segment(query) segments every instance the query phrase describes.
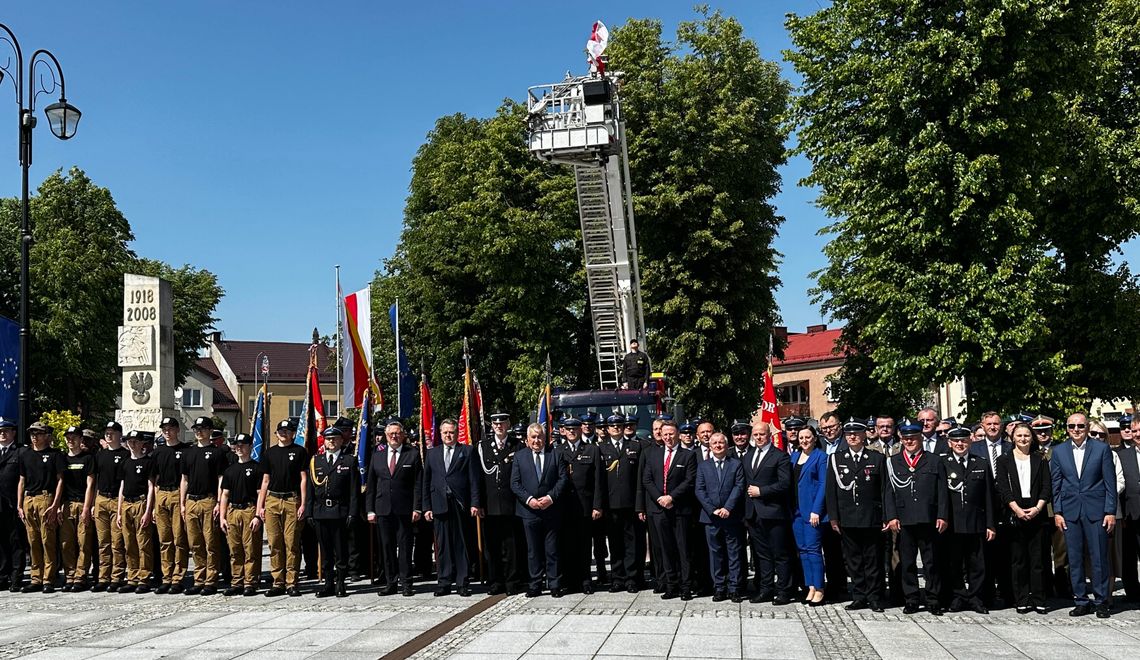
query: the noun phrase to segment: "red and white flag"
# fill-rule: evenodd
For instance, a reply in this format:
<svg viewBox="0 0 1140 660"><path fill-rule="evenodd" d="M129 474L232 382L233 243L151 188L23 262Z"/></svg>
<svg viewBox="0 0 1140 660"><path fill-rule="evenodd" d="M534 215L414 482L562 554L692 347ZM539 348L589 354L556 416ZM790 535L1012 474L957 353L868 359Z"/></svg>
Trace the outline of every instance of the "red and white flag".
<svg viewBox="0 0 1140 660"><path fill-rule="evenodd" d="M341 309L341 321L342 337L341 342L343 377L343 399L346 407L359 408L362 404L365 392L371 390L375 396L379 393L371 373L371 303L370 288L366 288L344 297Z"/></svg>
<svg viewBox="0 0 1140 660"><path fill-rule="evenodd" d="M588 56L588 62L592 65L594 65L599 73L604 73L605 66L604 62L600 59L608 44L609 34L608 30L601 20L594 22L591 35L586 45L586 49Z"/></svg>
<svg viewBox="0 0 1140 660"><path fill-rule="evenodd" d="M770 423L773 433L773 445L782 450L786 449L783 441L781 422L778 412L776 395L773 382L772 363L773 355L772 339L770 335L770 343L768 361L768 367L765 372L763 382L763 389L761 401L761 412L760 421Z"/></svg>

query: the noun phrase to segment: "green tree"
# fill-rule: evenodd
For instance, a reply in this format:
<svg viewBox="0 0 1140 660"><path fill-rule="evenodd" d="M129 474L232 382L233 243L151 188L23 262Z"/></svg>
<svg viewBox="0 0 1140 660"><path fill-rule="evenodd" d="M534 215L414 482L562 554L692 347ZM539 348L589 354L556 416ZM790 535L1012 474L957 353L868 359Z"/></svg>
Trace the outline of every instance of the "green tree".
<svg viewBox="0 0 1140 660"><path fill-rule="evenodd" d="M222 293L213 274L186 266L176 269L156 261L138 258L128 245L134 238L128 221L118 209L109 190L95 184L82 170L73 167L66 175L58 171L46 178L30 201L31 226L34 239L30 252L30 389L33 410L73 410L89 421L111 416L120 388L120 372L117 366L117 328L122 320L123 273L158 274L173 281L176 369L181 376L188 372L194 353L204 345L205 331L214 321L213 312ZM0 314L18 320L20 208L19 200L0 199Z"/></svg>
<svg viewBox="0 0 1140 660"><path fill-rule="evenodd" d="M1136 288L1126 269L1111 270L1109 257L1116 244L1137 233L1135 114L1110 112L1121 100L1135 108L1136 68L1121 67L1121 55L1136 44L1125 39L1127 20L1106 28L1104 21L1131 6L1134 27L1135 3L1110 3L989 0L933 4L919 1L840 0L808 17L789 16L788 25L796 49L786 54L803 77L803 89L793 105L800 151L814 163L806 183L820 188L819 203L835 221L823 231L834 236L825 249L830 264L817 274L824 310L846 323L843 341L866 355L843 378L868 378L905 400L919 399L928 386L965 375L973 408L1062 410L1090 395L1104 395L1101 369L1087 361L1095 351L1109 349L1105 319L1082 296ZM1140 334L1128 330L1125 345L1140 346ZM1075 322L1065 316L1085 311Z"/></svg>
<svg viewBox="0 0 1140 660"><path fill-rule="evenodd" d="M737 20L699 8L700 19L679 24L675 42L664 42L659 20L632 20L615 30L609 51L612 70L623 72L621 92L629 142L631 180L639 241L649 352L656 366L667 372L684 407L720 421L738 417L755 408L765 368L771 328L780 321L774 293L780 284L776 271L779 255L771 245L782 220L770 202L782 184L777 169L785 160L786 131L781 124L791 90L775 63L764 60Z"/></svg>

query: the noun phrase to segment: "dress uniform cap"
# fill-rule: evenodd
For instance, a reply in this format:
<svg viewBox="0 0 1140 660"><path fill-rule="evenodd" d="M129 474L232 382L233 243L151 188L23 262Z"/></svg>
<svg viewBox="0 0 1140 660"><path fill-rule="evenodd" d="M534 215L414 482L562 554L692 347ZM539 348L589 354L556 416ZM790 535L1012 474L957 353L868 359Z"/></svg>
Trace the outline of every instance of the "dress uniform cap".
<svg viewBox="0 0 1140 660"><path fill-rule="evenodd" d="M342 429L334 425L327 428L323 431L323 437L343 437Z"/></svg>
<svg viewBox="0 0 1140 660"><path fill-rule="evenodd" d="M1117 419L1121 427L1122 428L1128 425L1130 425L1133 420L1133 416L1129 414L1126 414Z"/></svg>
<svg viewBox="0 0 1140 660"><path fill-rule="evenodd" d="M1039 414L1030 421L1030 425L1035 428L1052 428L1054 424L1054 420L1047 416Z"/></svg>
<svg viewBox="0 0 1140 660"><path fill-rule="evenodd" d="M898 424L898 433L902 436L919 435L922 431L922 425L915 421L907 418L905 418Z"/></svg>
<svg viewBox="0 0 1140 660"><path fill-rule="evenodd" d="M626 414L626 424L635 424L639 422L639 415L635 414Z"/></svg>
<svg viewBox="0 0 1140 660"><path fill-rule="evenodd" d="M697 424L690 420L688 420L679 426L678 431L680 433L686 433L690 434L695 433Z"/></svg>
<svg viewBox="0 0 1140 660"><path fill-rule="evenodd" d="M673 420L674 416L670 413L662 413L657 415L655 419L659 421L666 421Z"/></svg>
<svg viewBox="0 0 1140 660"><path fill-rule="evenodd" d="M608 416L606 420L607 424L612 425L624 425L626 422L626 416L620 413L615 413Z"/></svg>
<svg viewBox="0 0 1140 660"><path fill-rule="evenodd" d="M196 418L191 428L194 429L202 428L209 429L213 429L213 422L212 418L205 416L201 416Z"/></svg>
<svg viewBox="0 0 1140 660"><path fill-rule="evenodd" d="M509 430L509 434L519 439L524 438L526 431L525 426L521 423L515 425Z"/></svg>
<svg viewBox="0 0 1140 660"><path fill-rule="evenodd" d="M733 421L730 429L732 433L747 432L751 429L751 425L748 420L742 419L737 419Z"/></svg>
<svg viewBox="0 0 1140 660"><path fill-rule="evenodd" d="M952 440L969 439L973 435L970 429L964 426L957 426L947 431L947 438Z"/></svg>
<svg viewBox="0 0 1140 660"><path fill-rule="evenodd" d="M797 431L807 426L806 421L801 418L793 416L786 419L783 424L784 429L791 431Z"/></svg>
<svg viewBox="0 0 1140 660"><path fill-rule="evenodd" d="M578 428L583 425L583 421L576 417L571 416L563 418L560 422L561 427L573 428Z"/></svg>
<svg viewBox="0 0 1140 660"><path fill-rule="evenodd" d="M332 426L338 428L342 430L350 430L354 429L355 425L350 419L343 417L339 417L334 421Z"/></svg>
<svg viewBox="0 0 1140 660"><path fill-rule="evenodd" d="M164 417L160 422L159 427L160 429L167 426L171 426L180 427L180 421L175 417Z"/></svg>
<svg viewBox="0 0 1140 660"><path fill-rule="evenodd" d="M284 419L278 423L276 429L279 431L284 430L293 431L295 432L297 428L297 423L292 419Z"/></svg>
<svg viewBox="0 0 1140 660"><path fill-rule="evenodd" d="M253 440L252 436L248 434L242 433L237 434L230 440L230 444L235 445L239 445L252 444Z"/></svg>
<svg viewBox="0 0 1140 660"><path fill-rule="evenodd" d="M490 418L492 422L506 422L510 420L510 415L507 413L501 412L491 413Z"/></svg>
<svg viewBox="0 0 1140 660"><path fill-rule="evenodd" d="M33 433L38 432L48 433L48 434L52 433L52 427L39 421L33 423L28 427L28 431Z"/></svg>
<svg viewBox="0 0 1140 660"><path fill-rule="evenodd" d="M868 427L865 420L852 417L843 426L843 430L845 433L858 432L866 432Z"/></svg>
<svg viewBox="0 0 1140 660"><path fill-rule="evenodd" d="M577 416L582 424L593 424L597 421L598 417L593 411L587 411Z"/></svg>
<svg viewBox="0 0 1140 660"><path fill-rule="evenodd" d="M106 424L105 429L108 430L112 430L116 431L120 433L123 431L122 426L119 422L115 421L111 421Z"/></svg>
<svg viewBox="0 0 1140 660"><path fill-rule="evenodd" d="M949 428L955 428L959 425L956 419L952 417L941 419L941 423L949 424Z"/></svg>
<svg viewBox="0 0 1140 660"><path fill-rule="evenodd" d="M15 421L4 417L0 417L0 429L13 429L18 427Z"/></svg>

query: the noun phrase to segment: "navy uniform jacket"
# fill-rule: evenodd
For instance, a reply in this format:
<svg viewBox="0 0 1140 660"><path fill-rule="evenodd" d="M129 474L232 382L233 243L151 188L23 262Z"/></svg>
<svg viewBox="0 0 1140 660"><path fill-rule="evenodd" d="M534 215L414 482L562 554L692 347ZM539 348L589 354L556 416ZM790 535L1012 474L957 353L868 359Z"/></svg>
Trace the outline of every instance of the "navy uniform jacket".
<svg viewBox="0 0 1140 660"><path fill-rule="evenodd" d="M567 443L558 448L562 460L566 462L569 478L566 506L564 510L565 514L590 517L592 510L604 510L605 504L606 486L601 465L599 447L580 440L576 451Z"/></svg>
<svg viewBox="0 0 1140 660"><path fill-rule="evenodd" d="M699 518L700 523L722 526L730 524L739 525L744 519L746 488L743 464L729 453L726 457L722 475L718 475L715 457L699 463L697 467L696 496L701 508ZM729 518L723 519L712 513L719 508L727 508L730 512Z"/></svg>
<svg viewBox="0 0 1140 660"><path fill-rule="evenodd" d="M989 443L988 439L982 439L984 440L971 443L969 447L969 452L984 459L985 462L991 473L991 477L995 476L995 466L990 465L989 447ZM1000 447L999 457L1006 455L1012 452L1013 447L1012 443L1006 440L1001 440Z"/></svg>
<svg viewBox="0 0 1140 660"><path fill-rule="evenodd" d="M357 516L358 506L358 494L360 487L360 475L356 457L342 449L334 463L329 463L327 454L321 453L311 459L308 483L307 516L317 520L346 519Z"/></svg>
<svg viewBox="0 0 1140 660"><path fill-rule="evenodd" d="M16 511L17 495L19 480L19 456L24 448L13 442L0 458L0 513L12 512Z"/></svg>
<svg viewBox="0 0 1140 660"><path fill-rule="evenodd" d="M790 458L786 453L769 443L766 453L754 471L753 464L758 450L754 448L744 457L743 464L746 486L757 486L760 490L759 497L747 497L747 519L752 521L767 520L791 520L791 496L792 486Z"/></svg>
<svg viewBox="0 0 1140 660"><path fill-rule="evenodd" d="M470 446L456 443L449 469L445 470L444 451L445 445L441 444L428 451L424 467L422 511L430 511L435 515L443 515L452 513L448 499L449 494L455 498L462 513L473 507L481 507L478 458Z"/></svg>
<svg viewBox="0 0 1140 660"><path fill-rule="evenodd" d="M843 527L880 529L884 522L895 518L894 505L889 478L886 472L886 458L880 453L864 448L860 460L856 461L848 445L829 456L825 498L827 513L831 521Z"/></svg>
<svg viewBox="0 0 1140 660"><path fill-rule="evenodd" d="M889 479L892 483L891 492L894 504L895 516L902 525L933 524L939 519L949 521L950 511L945 492L946 473L944 464L941 458L926 452L920 453L913 473L905 461L905 450L890 458L887 464Z"/></svg>
<svg viewBox="0 0 1140 660"><path fill-rule="evenodd" d="M559 517L563 499L566 495L569 479L567 466L556 449L548 449L543 453L542 464L543 471L541 480L538 476L533 451L525 447L517 453L513 462L511 476L511 487L516 499L516 514L523 519L541 519L555 522ZM548 495L555 501L552 506L544 510L532 510L526 503L532 498L539 499Z"/></svg>
<svg viewBox="0 0 1140 660"><path fill-rule="evenodd" d="M524 448L522 444L509 437L506 438L500 450L493 435L483 438L479 445L477 454L480 478L482 489L481 493L486 515L491 516L515 516L515 497L511 487L512 462L516 453Z"/></svg>
<svg viewBox="0 0 1140 660"><path fill-rule="evenodd" d="M419 511L422 489L422 464L417 451L406 445L401 448L394 475L389 469L390 449L386 443L373 453L367 476L366 505L367 512L383 516L388 515L410 516L414 511Z"/></svg>
<svg viewBox="0 0 1140 660"><path fill-rule="evenodd" d="M643 445L635 438L631 440L627 438L622 440L620 453L610 440L599 445L600 455L606 487L608 509L637 509L637 497L640 490L638 466L640 462Z"/></svg>
<svg viewBox="0 0 1140 660"><path fill-rule="evenodd" d="M654 447L643 454L642 485L644 493L643 509L648 514L663 514L667 511L658 505L657 499L666 494L672 496L673 502L671 510L680 515L692 515L696 503L694 494L697 460L694 452L678 446L674 448L667 485L664 478L665 447Z"/></svg>
<svg viewBox="0 0 1140 660"><path fill-rule="evenodd" d="M952 454L942 457L946 481L946 493L951 509L951 521L950 531L960 534L982 534L988 529L994 529L996 511L991 495L994 490L994 485L985 460L967 452L967 463L964 468L959 460Z"/></svg>

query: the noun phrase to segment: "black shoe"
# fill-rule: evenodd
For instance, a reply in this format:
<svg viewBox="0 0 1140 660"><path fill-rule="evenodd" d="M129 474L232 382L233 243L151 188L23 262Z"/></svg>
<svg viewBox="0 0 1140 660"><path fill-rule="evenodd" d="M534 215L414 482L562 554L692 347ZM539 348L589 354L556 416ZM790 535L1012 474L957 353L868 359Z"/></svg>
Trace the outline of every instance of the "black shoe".
<svg viewBox="0 0 1140 660"><path fill-rule="evenodd" d="M610 583L609 589L608 589L610 593L618 593L625 590L625 587L621 584L617 582Z"/></svg>
<svg viewBox="0 0 1140 660"><path fill-rule="evenodd" d="M135 593L142 594L148 593L151 591L151 587L147 583L138 584L135 590Z"/></svg>
<svg viewBox="0 0 1140 660"><path fill-rule="evenodd" d="M865 601L859 600L855 600L844 607L845 611L855 611L867 609L871 606Z"/></svg>
<svg viewBox="0 0 1140 660"><path fill-rule="evenodd" d="M12 593L17 593L22 591L22 584L18 581L13 581L8 589Z"/></svg>
<svg viewBox="0 0 1140 660"><path fill-rule="evenodd" d="M118 587L117 592L120 593L134 593L138 586L131 584L126 584Z"/></svg>
<svg viewBox="0 0 1140 660"><path fill-rule="evenodd" d="M772 595L767 593L757 593L749 598L749 602L754 604L758 604L768 602L772 600Z"/></svg>
<svg viewBox="0 0 1140 660"><path fill-rule="evenodd" d="M257 588L254 586L248 586L243 590L242 595L246 597L251 596L255 596L257 593Z"/></svg>
<svg viewBox="0 0 1140 660"><path fill-rule="evenodd" d="M342 581L338 583L336 589L336 597L343 598L348 596L345 583Z"/></svg>
<svg viewBox="0 0 1140 660"><path fill-rule="evenodd" d="M451 590L450 587L437 587L433 594L436 597L441 597L449 595Z"/></svg>
<svg viewBox="0 0 1140 660"><path fill-rule="evenodd" d="M1042 606L1035 606L1034 609L1037 614L1039 614L1043 615L1047 613L1047 611L1046 607Z"/></svg>
<svg viewBox="0 0 1140 660"><path fill-rule="evenodd" d="M54 593L54 589L53 585L49 583L45 583L42 588L42 593L49 594ZM1099 617L1099 611L1098 614Z"/></svg>
<svg viewBox="0 0 1140 660"><path fill-rule="evenodd" d="M494 596L504 594L506 593L506 589L505 585L496 584L491 586L488 591L488 595Z"/></svg>
<svg viewBox="0 0 1140 660"><path fill-rule="evenodd" d="M1019 614L1023 615L1031 612L1032 608L1025 606L1018 606L1015 611Z"/></svg>
<svg viewBox="0 0 1140 660"><path fill-rule="evenodd" d="M170 589L170 585L164 584L156 588L154 593L161 595L168 593Z"/></svg>
<svg viewBox="0 0 1140 660"><path fill-rule="evenodd" d="M1106 604L1103 604L1096 607L1095 612L1097 618L1101 619L1105 619L1110 618L1111 614L1111 610L1110 606ZM46 587L45 590L46 593Z"/></svg>
<svg viewBox="0 0 1140 660"><path fill-rule="evenodd" d="M739 604L746 600L746 596L741 592L733 592L730 597L731 602Z"/></svg>
<svg viewBox="0 0 1140 660"><path fill-rule="evenodd" d="M171 585L169 589L169 593L175 595L179 594L184 593L185 587L180 583L176 583Z"/></svg>
<svg viewBox="0 0 1140 660"><path fill-rule="evenodd" d="M870 608L872 612L878 613L882 613L886 610L880 602L870 603Z"/></svg>
<svg viewBox="0 0 1140 660"><path fill-rule="evenodd" d="M639 593L640 590L635 582L629 582L626 587L626 592L629 593L635 594Z"/></svg>
<svg viewBox="0 0 1140 660"><path fill-rule="evenodd" d="M1093 613L1094 607L1090 602L1082 605L1078 605L1068 612L1070 617L1078 617L1087 615Z"/></svg>
<svg viewBox="0 0 1140 660"><path fill-rule="evenodd" d="M989 609L984 606L984 604L978 602L974 604L973 609L974 612L980 614L989 614Z"/></svg>
<svg viewBox="0 0 1140 660"><path fill-rule="evenodd" d="M242 591L242 588L236 586L232 586L228 588L223 592L224 596L230 597L239 595Z"/></svg>
<svg viewBox="0 0 1140 660"><path fill-rule="evenodd" d="M288 597L297 597L301 596L301 592L298 588L294 586L295 587L288 587L285 592Z"/></svg>
<svg viewBox="0 0 1140 660"><path fill-rule="evenodd" d="M61 588L61 592L72 592L75 588L76 585L72 583L65 583Z"/></svg>
<svg viewBox="0 0 1140 660"><path fill-rule="evenodd" d="M413 587L410 585L406 585L401 592L402 597L409 597L413 596L415 592Z"/></svg>
<svg viewBox="0 0 1140 660"><path fill-rule="evenodd" d="M95 584L92 588L92 592L104 592L108 590L109 586L107 583L100 583ZM13 591L18 590L15 584L12 588Z"/></svg>
<svg viewBox="0 0 1140 660"><path fill-rule="evenodd" d="M315 594L317 598L324 598L331 597L335 596L336 592L335 587L331 584L326 586Z"/></svg>
<svg viewBox="0 0 1140 660"><path fill-rule="evenodd" d="M792 603L792 599L788 597L782 595L778 595L773 598L772 603L775 606L783 606Z"/></svg>
<svg viewBox="0 0 1140 660"><path fill-rule="evenodd" d="M272 587L266 591L266 597L277 597L285 595L286 591L283 587Z"/></svg>
<svg viewBox="0 0 1140 660"><path fill-rule="evenodd" d="M216 586L210 585L204 586L201 590L201 595L206 596L214 595L217 591Z"/></svg>
<svg viewBox="0 0 1140 660"><path fill-rule="evenodd" d="M594 589L591 583L585 583L582 588L582 593L587 595L594 594Z"/></svg>
<svg viewBox="0 0 1140 660"><path fill-rule="evenodd" d="M203 587L196 585L192 585L184 590L184 594L193 596L193 595L200 595L203 591Z"/></svg>
<svg viewBox="0 0 1140 660"><path fill-rule="evenodd" d="M951 612L955 612L955 613L964 611L968 608L966 602L959 598L955 598L951 603L948 609Z"/></svg>
<svg viewBox="0 0 1140 660"><path fill-rule="evenodd" d="M902 608L902 613L909 615L917 613L920 611L920 607L914 603L908 603Z"/></svg>
<svg viewBox="0 0 1140 660"><path fill-rule="evenodd" d="M119 591L123 585L116 583L109 583L105 590L109 593L114 593Z"/></svg>
<svg viewBox="0 0 1140 660"><path fill-rule="evenodd" d="M728 599L727 593L723 591L716 591L712 597L712 602L722 602Z"/></svg>
<svg viewBox="0 0 1140 660"><path fill-rule="evenodd" d="M383 588L378 591L378 596L387 596L394 595L398 589L398 585L394 584L388 584Z"/></svg>
<svg viewBox="0 0 1140 660"><path fill-rule="evenodd" d="M32 583L21 587L20 592L24 593L28 593L39 592L43 588L41 584Z"/></svg>
<svg viewBox="0 0 1140 660"><path fill-rule="evenodd" d="M928 613L935 616L943 616L943 611L937 603L932 604L928 604L926 608Z"/></svg>
<svg viewBox="0 0 1140 660"><path fill-rule="evenodd" d="M679 597L679 592L672 590L665 590L661 596L662 600L668 600L675 599Z"/></svg>
<svg viewBox="0 0 1140 660"><path fill-rule="evenodd" d="M532 598L537 597L541 595L541 590L535 589L528 589L525 593L527 598Z"/></svg>
<svg viewBox="0 0 1140 660"><path fill-rule="evenodd" d="M462 586L458 588L457 593L462 597L471 597L471 591L469 586Z"/></svg>
<svg viewBox="0 0 1140 660"><path fill-rule="evenodd" d="M566 594L566 590L560 587L551 590L551 596L554 598L562 598Z"/></svg>
<svg viewBox="0 0 1140 660"><path fill-rule="evenodd" d="M687 589L681 591L680 598L683 601L690 601L693 599L693 595L691 591Z"/></svg>

